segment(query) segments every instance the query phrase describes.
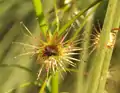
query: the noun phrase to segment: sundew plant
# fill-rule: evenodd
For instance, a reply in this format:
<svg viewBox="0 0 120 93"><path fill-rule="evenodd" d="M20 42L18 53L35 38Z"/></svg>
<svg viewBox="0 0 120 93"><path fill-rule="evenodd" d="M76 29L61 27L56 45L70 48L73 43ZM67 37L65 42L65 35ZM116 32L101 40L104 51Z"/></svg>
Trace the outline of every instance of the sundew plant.
<svg viewBox="0 0 120 93"><path fill-rule="evenodd" d="M119 61L120 59L118 50L119 48L119 43L120 8L120 0L20 0L22 1L13 0L5 1L1 0L0 3L0 66L0 93L120 93L119 86L120 76L119 71L120 65Z"/></svg>

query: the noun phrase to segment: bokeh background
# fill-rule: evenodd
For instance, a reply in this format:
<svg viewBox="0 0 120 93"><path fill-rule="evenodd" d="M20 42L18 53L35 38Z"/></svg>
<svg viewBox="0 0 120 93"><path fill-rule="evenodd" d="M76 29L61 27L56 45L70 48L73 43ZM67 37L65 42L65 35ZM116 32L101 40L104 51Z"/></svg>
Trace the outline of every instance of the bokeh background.
<svg viewBox="0 0 120 93"><path fill-rule="evenodd" d="M35 80L36 74L38 70L39 66L35 63L35 59L34 59L29 56L24 56L16 58L13 58L28 49L17 44L13 44L11 43L15 41L22 42L31 42L31 39L25 36L24 31L25 33L25 28L22 28L24 27L20 25L21 20L25 25L35 36L39 36L39 31L40 31L38 22L37 21L32 3L32 0L0 0L0 64L15 64L31 69L35 74L32 73L28 71L25 68L21 69L20 67L0 65L0 93L4 93L10 90L10 89L17 88L12 92L9 93L38 93L39 86L31 85L28 87L20 88L19 86L24 83L27 83ZM120 33L118 33L117 39L112 57L111 62L109 73L109 77L106 84L106 93L120 93L120 43ZM75 80L76 72L73 72L65 74L64 79L61 80L60 85L60 92L69 93L75 93L74 88L75 90L76 84L76 78ZM69 17L73 15L72 14L74 11L75 13L74 8L80 9L79 10L83 9L89 5L93 0L73 0L73 2L69 11L64 14L65 15L64 20ZM54 19L53 12L54 14L53 7L53 0L42 0L44 12L45 16L49 17L50 20ZM107 5L107 0L103 0L102 4L99 7L95 13L94 20L99 20L101 24L102 25L106 11ZM59 8L63 6L63 4L64 0L58 0L58 4ZM33 43L35 39L32 39ZM58 15L61 16L61 15L62 14Z"/></svg>

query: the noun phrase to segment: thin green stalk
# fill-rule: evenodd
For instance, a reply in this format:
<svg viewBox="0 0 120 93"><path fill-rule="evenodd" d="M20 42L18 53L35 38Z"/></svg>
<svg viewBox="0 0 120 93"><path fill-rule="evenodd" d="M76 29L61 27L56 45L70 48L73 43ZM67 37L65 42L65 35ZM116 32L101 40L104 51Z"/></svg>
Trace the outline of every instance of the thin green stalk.
<svg viewBox="0 0 120 93"><path fill-rule="evenodd" d="M73 41L80 32L84 26L87 22L89 18L95 11L100 4L100 2L95 5L96 6L91 7L91 11L86 15L82 23L81 24L81 25L75 32L72 38L71 38ZM86 41L86 40L85 39L85 41Z"/></svg>
<svg viewBox="0 0 120 93"><path fill-rule="evenodd" d="M54 1L54 6L56 19L57 31L59 31L59 26L60 26L58 13L57 5L57 1L55 0Z"/></svg>
<svg viewBox="0 0 120 93"><path fill-rule="evenodd" d="M67 23L60 29L59 34L60 35L65 31L66 31L67 28L70 27L73 22L83 14L91 8L102 1L103 0L97 0L94 2L86 8L79 12L72 20L68 21L68 23Z"/></svg>
<svg viewBox="0 0 120 93"><path fill-rule="evenodd" d="M84 39L82 39L86 42L83 42L82 47L83 45L83 50L84 50L81 54L82 61L80 63L79 70L77 78L78 79L77 82L78 84L77 89L77 93L84 93L84 85L85 77L84 79L85 72L86 64L85 60L86 61L88 57L88 52L89 38L89 33L91 29L92 25L91 27L91 22L88 22L85 27L86 28L87 28L85 31L84 35Z"/></svg>
<svg viewBox="0 0 120 93"><path fill-rule="evenodd" d="M100 37L100 41L98 46L97 49L96 55L94 57L93 61L93 65L91 69L89 74L88 85L87 93L97 93L97 90L99 83L100 76L104 60L107 48L108 48L107 45L107 43L109 39L109 35L112 28L112 24L115 17L114 14L116 9L116 5L118 0L109 0L108 8L107 11L103 27ZM103 92L104 91L100 92L103 93Z"/></svg>
<svg viewBox="0 0 120 93"><path fill-rule="evenodd" d="M49 76L47 76L41 87L39 91L39 93L44 93L47 83L51 78L51 76L47 77Z"/></svg>
<svg viewBox="0 0 120 93"><path fill-rule="evenodd" d="M46 79L43 84L39 91L39 93L44 93L45 89L48 79Z"/></svg>
<svg viewBox="0 0 120 93"><path fill-rule="evenodd" d="M52 84L51 89L51 93L59 93L58 87L59 83L58 80L59 82L59 73L57 71L52 77Z"/></svg>
<svg viewBox="0 0 120 93"><path fill-rule="evenodd" d="M106 50L106 55L104 61L101 75L100 79L100 83L97 91L99 91L96 93L102 93L102 91L104 91L107 77L108 75L108 71L110 63L110 62L112 55L113 49L114 47L110 48L111 49L108 48L107 52ZM115 18L113 24L112 28L113 27L114 28L118 28L120 24L120 11L119 7L120 5L120 1L118 1L116 10L115 14ZM115 37L116 38L117 33L114 34L116 34Z"/></svg>
<svg viewBox="0 0 120 93"><path fill-rule="evenodd" d="M84 51L82 51L81 55L82 61L80 63L79 69L77 77L77 85L78 83L77 89L77 93L85 93L85 74L86 62L85 61L87 60L88 56L89 52L88 54L88 49L90 37L91 30L93 21L93 18L92 20L94 13L92 12L96 10L96 8L98 5L96 7L92 7L94 8L89 11L87 17L91 11L92 13L87 20L88 22L85 27L84 34L83 32L84 36L83 41L86 41L84 42L83 42L82 46Z"/></svg>
<svg viewBox="0 0 120 93"><path fill-rule="evenodd" d="M45 35L45 31L48 29L46 20L44 16L43 9L42 5L41 0L32 0L33 2L34 9L39 22L40 27L41 29L44 33Z"/></svg>
<svg viewBox="0 0 120 93"><path fill-rule="evenodd" d="M59 82L58 84L59 80L58 78L59 76L57 71L55 74L55 75L52 76L52 80L51 93L58 93L58 88ZM59 26L60 26L58 14L57 4L57 0L54 0L54 6L56 19L56 26L57 26L56 30L59 31Z"/></svg>

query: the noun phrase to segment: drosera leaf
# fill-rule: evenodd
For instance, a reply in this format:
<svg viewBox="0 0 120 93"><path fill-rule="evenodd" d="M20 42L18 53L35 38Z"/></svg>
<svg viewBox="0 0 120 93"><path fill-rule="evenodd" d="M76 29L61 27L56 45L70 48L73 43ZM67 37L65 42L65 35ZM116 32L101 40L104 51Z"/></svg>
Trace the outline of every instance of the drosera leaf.
<svg viewBox="0 0 120 93"><path fill-rule="evenodd" d="M73 22L87 11L94 6L102 1L103 0L97 0L95 1L90 5L86 8L81 11L74 17L69 21L60 29L59 34L60 35L68 28L70 27Z"/></svg>

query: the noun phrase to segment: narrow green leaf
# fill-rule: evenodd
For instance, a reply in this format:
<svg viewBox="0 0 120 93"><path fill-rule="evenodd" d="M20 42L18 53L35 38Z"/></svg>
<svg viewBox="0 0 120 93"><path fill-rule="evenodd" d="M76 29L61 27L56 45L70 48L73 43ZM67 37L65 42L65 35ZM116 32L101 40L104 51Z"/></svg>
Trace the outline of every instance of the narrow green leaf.
<svg viewBox="0 0 120 93"><path fill-rule="evenodd" d="M69 27L70 27L73 22L87 11L95 5L101 2L103 0L97 0L94 2L86 8L79 12L74 18L69 21L60 29L59 34L60 35Z"/></svg>

